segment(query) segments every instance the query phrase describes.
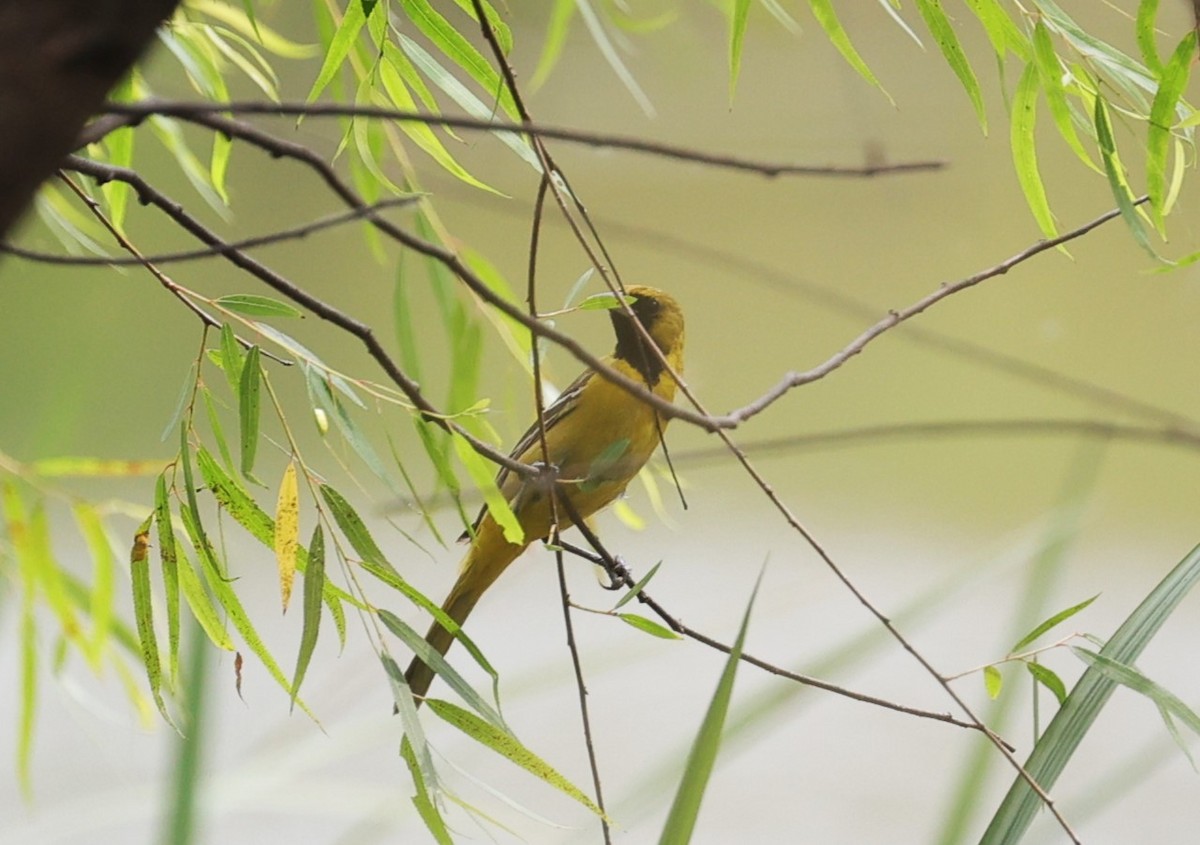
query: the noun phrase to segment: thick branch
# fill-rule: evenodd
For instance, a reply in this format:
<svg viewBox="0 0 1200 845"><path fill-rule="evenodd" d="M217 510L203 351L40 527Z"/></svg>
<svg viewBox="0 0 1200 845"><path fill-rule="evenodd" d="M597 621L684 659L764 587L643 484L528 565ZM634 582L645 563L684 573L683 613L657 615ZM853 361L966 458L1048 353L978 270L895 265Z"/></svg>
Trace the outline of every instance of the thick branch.
<svg viewBox="0 0 1200 845"><path fill-rule="evenodd" d="M76 143L86 120L101 109L106 94L143 51L159 23L173 11L178 0L36 0L0 0L0 237L10 229L24 210L39 185L51 176Z"/></svg>

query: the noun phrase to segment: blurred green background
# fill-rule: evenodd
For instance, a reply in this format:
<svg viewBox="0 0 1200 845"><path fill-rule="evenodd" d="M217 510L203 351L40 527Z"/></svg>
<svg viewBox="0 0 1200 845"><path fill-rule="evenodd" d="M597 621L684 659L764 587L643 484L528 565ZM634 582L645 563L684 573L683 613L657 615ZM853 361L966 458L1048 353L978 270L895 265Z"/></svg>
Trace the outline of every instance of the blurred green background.
<svg viewBox="0 0 1200 845"><path fill-rule="evenodd" d="M729 105L724 16L711 5L661 3L679 18L664 29L632 38L622 56L655 110L648 115L621 84L578 21L554 76L528 99L536 120L773 161L820 164L945 159L945 171L863 179L760 177L556 142L551 148L599 226L625 280L668 288L687 308L689 383L714 413L746 404L790 371L816 366L888 312L1019 252L1039 238L1011 167L1005 100L984 34L965 19L959 31L988 97L990 135L981 134L967 98L937 52L918 48L873 4L843 4L843 21L896 105L848 69L810 18L797 36L754 7L737 96ZM1040 600L1048 613L1100 593L1074 627L1105 636L1198 540L1200 465L1194 447L1020 431L868 439L765 452L756 461L772 485L870 598L893 615L931 591L942 598L933 611L899 624L936 666L950 674L1001 658L1017 632L1029 564L1062 516L1063 490L1092 473L1060 573ZM1200 279L1194 267L1162 275L1118 221L937 306L879 341L830 377L794 392L733 434L750 452L767 440L895 423L1045 419L1152 424L1200 418ZM692 627L731 640L762 562L769 561L748 647L765 658L906 703L945 711L951 704L830 575L731 460L688 461L716 439L679 423L669 433L691 508L665 494L669 523L657 519L643 491L631 489L631 504L650 524L638 533L605 516L604 535L641 572L662 559L653 593ZM20 460L69 455L168 460L175 445L159 441L199 347L199 324L143 272L49 268L6 258L0 264L0 450ZM702 813L698 842L929 842L941 831L962 762L979 741L965 732L795 688L744 667L735 699L745 705L777 696L748 733L730 737ZM227 659L213 675L218 733L208 753L202 841L230 843L275 838L338 843L413 841L421 827L411 807L385 680L355 624L343 656L326 637L308 674L308 697L327 731L287 712L286 697L251 663L243 706ZM11 778L0 776L0 842L154 842L170 731L141 729L115 687L72 665L44 693L34 768L37 802L24 804ZM601 766L621 842L652 841L722 660L696 645L654 641L610 620L583 615L578 624L592 694ZM1199 820L1195 775L1146 702L1120 691L1056 794L1089 843L1183 842ZM518 734L579 783L588 782L550 555L536 550L501 581L470 622L505 677L506 712ZM412 153L449 229L523 288L535 174L493 138L465 133L454 154L504 196L467 189ZM396 250L379 260L353 225L255 253L300 285L374 325L390 345ZM268 232L339 210L335 198L295 165L236 148L231 167L231 236ZM593 841L587 814L440 727L432 741L452 759L568 829L543 826L492 800L496 813L530 842ZM1039 163L1061 229L1074 228L1114 205L1105 180L1082 167L1043 120ZM489 421L507 442L531 419L528 380L490 333L480 393L492 399ZM1139 665L1188 701L1200 700L1191 658L1198 607L1187 602ZM426 556L379 522L404 575L436 598L451 581L459 549L439 550L413 517L396 517L434 552ZM549 215L540 267L543 303L559 302L588 265L559 218ZM1054 372L1163 409L1156 419L943 347L946 339ZM429 292L413 280L413 314L425 346L425 389L438 402L447 390L444 341ZM229 531L248 604L269 619L277 604L272 557ZM332 364L363 378L384 378L357 346L312 318L288 330ZM265 291L220 261L172 266L173 278L208 295ZM542 4L513 5L518 78L530 77L546 23ZM1131 50L1130 4L1078 4L1070 11L1099 35ZM391 430L422 486L432 482L408 420L394 408L368 422L374 435ZM154 212L132 208L127 228L146 252L189 245ZM1185 186L1163 253L1177 257L1198 248L1196 193ZM145 142L137 165L180 200L202 206L166 158ZM260 11L261 20L300 41L315 40L305 8L280 4ZM266 124L331 156L339 136L334 122ZM0 690L18 677L11 595L0 614ZM79 484L83 494L151 503L151 479ZM598 352L610 346L607 320L584 312L558 322ZM147 74L161 94L189 95L170 57L152 56ZM285 99L303 98L317 65L278 61ZM290 663L300 623L294 616L266 624L270 644ZM995 757L979 810L984 820L1012 775ZM299 421L305 418L302 383L281 369L272 376ZM1164 7L1159 28L1176 38L1189 25L1185 3ZM572 587L579 602L600 608L610 603L580 570ZM549 352L551 377L566 385L578 368L565 353ZM56 245L32 216L16 240L53 250ZM865 661L830 655L857 637L875 641ZM1028 716L1010 722L1004 734L1023 751L1029 747ZM1045 658L1069 680L1081 670L1067 654ZM973 704L986 704L976 675L957 683ZM865 315L829 307L831 294L867 304ZM1063 841L1051 821L1041 820L1034 841ZM13 729L0 730L0 761L12 761ZM0 724L11 725L16 700L0 695ZM263 478L278 478L283 459L264 456ZM1119 802L1100 788L1115 776Z"/></svg>

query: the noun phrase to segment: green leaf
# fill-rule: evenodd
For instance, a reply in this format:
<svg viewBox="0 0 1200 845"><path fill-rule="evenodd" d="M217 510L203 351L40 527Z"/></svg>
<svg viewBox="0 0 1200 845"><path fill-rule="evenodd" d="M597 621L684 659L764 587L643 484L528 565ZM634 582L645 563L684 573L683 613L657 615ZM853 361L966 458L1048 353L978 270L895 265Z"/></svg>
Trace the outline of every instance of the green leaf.
<svg viewBox="0 0 1200 845"><path fill-rule="evenodd" d="M1024 767L1031 777L1046 790L1052 790L1059 776L1088 732L1116 686L1116 681L1098 667L1090 667L1079 680L1036 744ZM1129 616L1100 651L1100 655L1127 666L1132 665L1163 624L1200 579L1200 545L1194 549L1160 582ZM1017 843L1044 804L1024 779L1017 776L980 841L982 845Z"/></svg>
<svg viewBox="0 0 1200 845"><path fill-rule="evenodd" d="M1019 652L1036 640L1043 634L1057 626L1067 619L1075 615L1090 606L1099 596L1098 594L1090 598L1057 613L1042 622L1022 638L1012 647L1011 652Z"/></svg>
<svg viewBox="0 0 1200 845"><path fill-rule="evenodd" d="M662 563L661 559L649 570L647 574L636 583L614 606L614 610L619 609L640 594L644 588L656 574Z"/></svg>
<svg viewBox="0 0 1200 845"><path fill-rule="evenodd" d="M261 374L259 361L260 355L258 346L252 346L248 352L239 385L239 414L241 441L241 473L248 479L254 481L253 470L259 436Z"/></svg>
<svg viewBox="0 0 1200 845"><path fill-rule="evenodd" d="M405 762L412 778L416 793L411 799L423 821L438 845L453 845L453 840L436 805L431 799L411 744L407 736L401 742L401 755Z"/></svg>
<svg viewBox="0 0 1200 845"><path fill-rule="evenodd" d="M220 615L210 601L208 594L193 564L180 543L176 541L175 557L179 561L178 570L180 590L192 612L192 614L211 642L217 647L226 651L235 651L235 646Z"/></svg>
<svg viewBox="0 0 1200 845"><path fill-rule="evenodd" d="M493 473L495 469L480 456L466 439L456 433L452 433L451 437L457 456L480 491L490 514L502 530L505 540L513 544L522 544L525 540L525 532L507 500L497 485Z"/></svg>
<svg viewBox="0 0 1200 845"><path fill-rule="evenodd" d="M1023 62L1028 62L1031 56L1030 44L1024 34L1014 23L1007 12L997 0L965 0L965 4L971 9L984 28L998 59L1003 62L1008 51L1012 52Z"/></svg>
<svg viewBox="0 0 1200 845"><path fill-rule="evenodd" d="M292 683L292 708L305 675L318 639L321 613L321 601L324 588L325 570L325 557L322 527L318 522L314 529L309 548L308 565L304 575L303 616L303 626L300 645Z"/></svg>
<svg viewBox="0 0 1200 845"><path fill-rule="evenodd" d="M1156 21L1159 4L1158 0L1140 0L1135 25L1135 32L1136 40L1144 62L1148 69L1157 76L1161 76L1163 71L1161 60L1158 53L1155 37Z"/></svg>
<svg viewBox="0 0 1200 845"><path fill-rule="evenodd" d="M37 639L36 606L39 562L33 550L29 523L21 493L15 484L0 478L0 506L3 510L8 539L13 545L19 565L19 582L22 586L21 620L19 637L21 658L20 699L17 729L17 779L27 800L32 798L31 764L37 709Z"/></svg>
<svg viewBox="0 0 1200 845"><path fill-rule="evenodd" d="M468 73L492 99L496 99L505 113L513 120L520 120L520 115L512 95L501 76L474 46L426 0L400 0L400 4L407 16L430 41L455 64Z"/></svg>
<svg viewBox="0 0 1200 845"><path fill-rule="evenodd" d="M407 120L399 122L401 130L421 149L450 174L466 184L503 196L503 194L480 180L468 171L453 157L427 123ZM418 106L392 59L379 64L379 78L393 106L398 109L408 111L418 111ZM385 58L389 52L385 50Z"/></svg>
<svg viewBox="0 0 1200 845"><path fill-rule="evenodd" d="M417 42L403 33L398 33L398 40L402 53L385 44L385 55L395 55L397 69L408 84L418 90L415 82L409 81L411 76L416 76L416 67L433 83L471 116L481 120L491 120L495 114L494 106L484 102L471 91L450 71L445 68ZM491 134L507 146L531 167L539 175L542 171L540 162L527 137L511 131L495 130Z"/></svg>
<svg viewBox="0 0 1200 845"><path fill-rule="evenodd" d="M292 696L292 687L255 628L236 593L221 571L212 549L198 535L185 513L184 525L195 550L202 561L208 585L249 650L256 656L272 677L288 695ZM295 695L294 702L316 722L316 717L299 697Z"/></svg>
<svg viewBox="0 0 1200 845"><path fill-rule="evenodd" d="M366 409L367 405L357 394L350 385L341 375L334 371L313 352L295 339L267 324L255 322L254 327L255 331L269 338L296 357L302 359L305 363L322 371L331 384L335 388L360 408Z"/></svg>
<svg viewBox="0 0 1200 845"><path fill-rule="evenodd" d="M1025 666L1036 682L1044 686L1053 693L1060 706L1067 700L1067 691L1065 685L1056 673L1039 663L1033 662L1026 662Z"/></svg>
<svg viewBox="0 0 1200 845"><path fill-rule="evenodd" d="M1071 649L1074 654L1090 666L1097 669L1112 681L1135 691L1150 699L1154 704L1182 722L1194 732L1200 736L1200 716L1179 698L1168 690L1144 675L1133 666L1100 653L1076 646Z"/></svg>
<svg viewBox="0 0 1200 845"><path fill-rule="evenodd" d="M164 587L168 629L168 657L170 682L173 689L176 685L178 677L178 661L180 637L180 579L175 540L164 472L157 477L155 492L155 515L162 577Z"/></svg>
<svg viewBox="0 0 1200 845"><path fill-rule="evenodd" d="M238 341L231 325L227 323L223 323L220 330L221 367L225 374L234 395L238 394L245 356L241 345Z"/></svg>
<svg viewBox="0 0 1200 845"><path fill-rule="evenodd" d="M1112 130L1107 105L1103 97L1097 96L1095 102L1094 120L1103 163L1114 196L1123 219L1137 243L1156 260L1161 260L1150 245L1140 217L1133 203L1133 197L1125 175L1125 169L1118 155Z"/></svg>
<svg viewBox="0 0 1200 845"><path fill-rule="evenodd" d="M380 608L377 612L382 623L441 678L474 710L496 728L507 731L507 726L499 712L488 703L449 663L444 656L426 642L423 636L390 611Z"/></svg>
<svg viewBox="0 0 1200 845"><path fill-rule="evenodd" d="M121 127L110 132L105 136L104 141L108 162L117 167L132 167L135 135L133 127ZM131 188L130 183L117 179L105 181L100 187L106 201L110 220L118 231L124 232L124 224ZM127 76L125 81L110 93L111 100L123 102L133 99L129 81L131 77Z"/></svg>
<svg viewBox="0 0 1200 845"><path fill-rule="evenodd" d="M1038 71L1038 76L1054 121L1060 135L1080 160L1091 169L1099 173L1101 169L1096 165L1078 137L1067 99L1063 82L1064 70L1051 42L1049 32L1040 19L1035 26L1033 36L1034 58Z"/></svg>
<svg viewBox="0 0 1200 845"><path fill-rule="evenodd" d="M93 571L90 610L93 628L91 637L85 644L86 652L92 665L98 669L102 666L104 652L107 646L113 617L114 577L116 562L112 547L100 517L93 506L81 501L74 504L73 511L87 545L93 561Z"/></svg>
<svg viewBox="0 0 1200 845"><path fill-rule="evenodd" d="M282 609L285 614L290 601L297 565L299 526L299 498L296 466L295 461L290 461L285 471L278 491L274 538L274 547L277 563L281 589Z"/></svg>
<svg viewBox="0 0 1200 845"><path fill-rule="evenodd" d="M202 473L216 500L242 527L267 548L274 549L275 523L246 492L233 477L225 473L207 450L201 448L196 455ZM337 625L340 639L344 642L344 614L340 605L341 601L347 601L357 607L365 609L365 605L327 579L324 583L324 599ZM301 547L296 550L298 570L305 573L308 563L308 553Z"/></svg>
<svg viewBox="0 0 1200 845"><path fill-rule="evenodd" d="M158 709L164 720L173 725L161 694L162 680L160 655L154 628L148 554L150 526L154 516L149 516L137 529L130 557L130 568L135 619L141 650L142 662L147 674L150 692Z"/></svg>
<svg viewBox="0 0 1200 845"><path fill-rule="evenodd" d="M1154 220L1160 234L1165 237L1165 217L1169 210L1166 171L1167 158L1171 140L1171 131L1176 107L1187 87L1197 43L1197 31L1193 28L1180 42L1161 74L1159 86L1154 98L1148 124L1146 170L1147 191Z"/></svg>
<svg viewBox="0 0 1200 845"><path fill-rule="evenodd" d="M306 99L309 104L316 99L334 77L345 62L366 20L361 3L352 2L347 5L345 15L335 31L325 52L325 57L321 68Z"/></svg>
<svg viewBox="0 0 1200 845"><path fill-rule="evenodd" d="M215 400L208 388L203 386L198 390L204 400L208 422L219 451L226 466L233 470L236 466L232 457L216 405Z"/></svg>
<svg viewBox="0 0 1200 845"><path fill-rule="evenodd" d="M603 816L602 812L587 795L509 733L500 729L460 707L439 699L428 699L425 704L431 711L448 724L517 765L549 785L559 790L599 816Z"/></svg>
<svg viewBox="0 0 1200 845"><path fill-rule="evenodd" d="M351 417L343 403L334 396L327 381L323 378L320 370L307 364L303 364L310 401L314 408L323 409L333 420L340 434L377 478L384 482L395 497L400 498L403 494L373 446L352 416Z"/></svg>
<svg viewBox="0 0 1200 845"><path fill-rule="evenodd" d="M891 98L854 47L835 12L831 0L808 0L813 14L833 45L850 65L864 79L877 88L891 101Z"/></svg>
<svg viewBox="0 0 1200 845"><path fill-rule="evenodd" d="M689 753L682 778L659 841L660 845L686 845L692 837L703 796L716 761L724 725L732 697L733 686L745 639L754 602L761 580L761 573L747 604L740 628L699 731Z"/></svg>
<svg viewBox="0 0 1200 845"><path fill-rule="evenodd" d="M672 630L641 615L629 613L622 613L617 616L632 627L662 639L680 639L681 637Z"/></svg>
<svg viewBox="0 0 1200 845"><path fill-rule="evenodd" d="M322 484L319 489L323 498L333 514L334 518L343 534L363 561L367 561L394 572L394 568L377 545L365 523L355 510L337 490L326 484Z"/></svg>
<svg viewBox="0 0 1200 845"><path fill-rule="evenodd" d="M235 312L254 317L270 317L303 318L304 314L300 310L289 304L264 296L249 294L234 294L221 297L215 300L214 304Z"/></svg>
<svg viewBox="0 0 1200 845"><path fill-rule="evenodd" d="M537 65L530 80L530 90L535 91L543 85L556 65L562 52L570 27L570 23L576 9L575 0L554 0L554 6L550 13L545 38Z"/></svg>
<svg viewBox="0 0 1200 845"><path fill-rule="evenodd" d="M984 666L983 675L984 684L988 697L994 700L999 697L1002 688L1003 680L1002 674L998 667L994 665Z"/></svg>
<svg viewBox="0 0 1200 845"><path fill-rule="evenodd" d="M729 57L729 100L731 108L734 100L737 82L740 72L743 44L750 5L750 0L734 0L730 16Z"/></svg>
<svg viewBox="0 0 1200 845"><path fill-rule="evenodd" d="M942 9L940 0L916 0L917 7L947 62L959 80L970 99L981 127L986 135L987 129L987 116L981 90L976 77L949 20Z"/></svg>
<svg viewBox="0 0 1200 845"><path fill-rule="evenodd" d="M418 776L423 783L431 784L436 791L437 785L437 774L428 746L423 727L418 717L415 701L402 669L385 649L379 655L392 690L396 713L400 715L404 733L404 743L411 745L413 761L419 771Z"/></svg>

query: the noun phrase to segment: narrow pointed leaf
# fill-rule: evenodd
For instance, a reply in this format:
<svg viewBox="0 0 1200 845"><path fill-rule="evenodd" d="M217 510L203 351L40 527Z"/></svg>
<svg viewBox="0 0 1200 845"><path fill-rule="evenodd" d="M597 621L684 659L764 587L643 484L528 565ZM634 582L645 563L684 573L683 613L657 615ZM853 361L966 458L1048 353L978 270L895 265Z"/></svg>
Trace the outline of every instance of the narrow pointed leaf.
<svg viewBox="0 0 1200 845"><path fill-rule="evenodd" d="M694 831L703 796L716 761L725 721L731 700L736 672L739 664L753 606L761 579L761 573L745 610L740 628L695 741L691 748L681 781L659 840L660 845L687 845Z"/></svg>
<svg viewBox="0 0 1200 845"><path fill-rule="evenodd" d="M982 94L978 81L949 20L942 8L940 0L916 0L917 7L943 55L968 95L985 135L987 131L987 116Z"/></svg>
<svg viewBox="0 0 1200 845"><path fill-rule="evenodd" d="M173 689L176 685L178 677L178 661L180 637L180 595L178 561L176 554L176 543L171 522L172 517L167 492L165 472L157 477L155 493L155 523L157 530L161 575L164 586L168 633L167 645L170 685Z"/></svg>
<svg viewBox="0 0 1200 845"><path fill-rule="evenodd" d="M634 628L662 639L681 639L680 635L664 626L638 614L624 613L618 614L619 618Z"/></svg>
<svg viewBox="0 0 1200 845"><path fill-rule="evenodd" d="M437 650L430 646L419 633L394 614L382 608L378 612L379 617L386 627L403 642L418 657L433 669L436 675L441 678L474 710L490 723L501 730L509 730L499 712L474 690Z"/></svg>
<svg viewBox="0 0 1200 845"><path fill-rule="evenodd" d="M324 589L325 569L325 557L323 531L319 522L314 529L309 548L308 565L304 574L303 615L303 626L300 645L292 683L292 707L305 675L319 636L322 594Z"/></svg>
<svg viewBox="0 0 1200 845"><path fill-rule="evenodd" d="M300 318L304 316L300 310L290 304L264 296L251 294L234 294L218 298L214 304L245 315L255 317L269 317Z"/></svg>
<svg viewBox="0 0 1200 845"><path fill-rule="evenodd" d="M261 376L259 348L253 345L247 354L239 384L239 413L241 440L241 473L253 481L253 468L257 450L259 434Z"/></svg>
<svg viewBox="0 0 1200 845"><path fill-rule="evenodd" d="M427 699L426 706L446 723L458 729L481 744L499 754L549 785L561 791L597 815L604 814L589 797L546 762L525 746L513 735L498 728L470 712L449 702L437 699Z"/></svg>
<svg viewBox="0 0 1200 845"><path fill-rule="evenodd" d="M1055 782L1087 734L1114 690L1116 682L1098 667L1089 667L1072 689L1067 699L1046 728L1024 765L1027 772L1046 790L1053 789ZM1194 549L1161 581L1126 619L1100 651L1100 655L1127 666L1132 665L1182 600L1200 580L1200 545ZM1016 777L980 841L981 845L1017 843L1044 804L1023 778Z"/></svg>
<svg viewBox="0 0 1200 845"><path fill-rule="evenodd" d="M299 527L299 501L296 466L294 461L288 464L281 482L277 502L274 538L274 548L278 566L283 612L287 612L295 576Z"/></svg>

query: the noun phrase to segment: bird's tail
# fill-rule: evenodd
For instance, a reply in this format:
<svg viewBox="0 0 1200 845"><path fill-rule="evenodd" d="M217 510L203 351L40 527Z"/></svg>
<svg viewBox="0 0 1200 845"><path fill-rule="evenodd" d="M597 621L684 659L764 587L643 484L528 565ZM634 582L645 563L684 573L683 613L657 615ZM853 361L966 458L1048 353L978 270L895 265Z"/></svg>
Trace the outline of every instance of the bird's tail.
<svg viewBox="0 0 1200 845"><path fill-rule="evenodd" d="M461 626L483 594L499 576L526 548L526 544L513 544L505 541L500 530L490 519L485 519L462 565L459 577L442 606L442 610ZM434 671L418 658L414 658L405 673L405 678L419 706L434 677ZM435 620L424 639L439 653L444 655L453 643L455 637Z"/></svg>

